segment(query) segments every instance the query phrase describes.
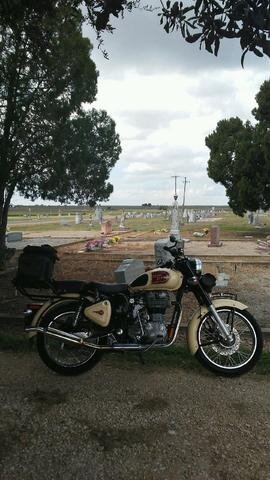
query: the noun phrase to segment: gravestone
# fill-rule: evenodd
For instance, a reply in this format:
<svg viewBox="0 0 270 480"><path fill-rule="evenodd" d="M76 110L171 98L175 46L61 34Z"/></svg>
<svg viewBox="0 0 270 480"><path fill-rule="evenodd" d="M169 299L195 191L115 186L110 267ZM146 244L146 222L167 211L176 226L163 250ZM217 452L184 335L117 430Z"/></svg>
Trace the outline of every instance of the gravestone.
<svg viewBox="0 0 270 480"><path fill-rule="evenodd" d="M94 220L100 222L98 223L102 223L103 218L103 214L101 206L97 205L95 211L95 216Z"/></svg>
<svg viewBox="0 0 270 480"><path fill-rule="evenodd" d="M8 232L6 235L6 240L9 244L9 242L13 242L22 241L22 232Z"/></svg>
<svg viewBox="0 0 270 480"><path fill-rule="evenodd" d="M220 247L222 246L222 242L220 240L220 230L219 226L212 226L210 230L210 240L208 244L208 247Z"/></svg>
<svg viewBox="0 0 270 480"><path fill-rule="evenodd" d="M145 272L145 268L144 263L142 260L134 259L124 259L118 267L114 272L115 279L117 283L122 283L129 284L137 277Z"/></svg>
<svg viewBox="0 0 270 480"><path fill-rule="evenodd" d="M230 278L230 276L224 272L219 272L216 279L216 287L220 287L225 288L228 286Z"/></svg>
<svg viewBox="0 0 270 480"><path fill-rule="evenodd" d="M180 238L179 225L180 218L179 217L179 211L178 207L177 196L176 195L174 196L175 200L172 208L171 215L171 226L170 233L174 235L178 239Z"/></svg>
<svg viewBox="0 0 270 480"><path fill-rule="evenodd" d="M59 222L61 226L67 226L69 222L64 218L60 218L60 221Z"/></svg>
<svg viewBox="0 0 270 480"><path fill-rule="evenodd" d="M258 212L255 212L253 219L253 225L256 226L260 226L260 221Z"/></svg>
<svg viewBox="0 0 270 480"><path fill-rule="evenodd" d="M79 224L82 223L82 217L81 213L77 212L76 211L75 218L75 224Z"/></svg>
<svg viewBox="0 0 270 480"><path fill-rule="evenodd" d="M196 215L194 210L190 210L189 219L190 223L195 223L196 221Z"/></svg>
<svg viewBox="0 0 270 480"><path fill-rule="evenodd" d="M106 235L107 235L111 234L112 230L112 222L108 220L109 221L106 221L102 223L101 224L101 234Z"/></svg>
<svg viewBox="0 0 270 480"><path fill-rule="evenodd" d="M125 221L125 215L123 215L125 214L121 215L120 219L119 228L121 230L125 230L126 228L124 223Z"/></svg>

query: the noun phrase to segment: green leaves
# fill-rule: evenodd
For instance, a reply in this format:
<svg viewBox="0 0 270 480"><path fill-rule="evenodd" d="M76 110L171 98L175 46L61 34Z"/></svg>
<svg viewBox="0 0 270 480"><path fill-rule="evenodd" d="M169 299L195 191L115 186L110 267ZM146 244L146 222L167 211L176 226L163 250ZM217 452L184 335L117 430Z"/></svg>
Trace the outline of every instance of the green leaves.
<svg viewBox="0 0 270 480"><path fill-rule="evenodd" d="M270 0L197 0L173 1L169 0L160 2L161 6L156 8L144 4L142 0L38 0L12 0L0 3L0 19L11 22L14 26L19 24L25 11L31 16L33 11L38 19L37 25L45 15L50 15L53 22L55 12L60 8L67 8L75 15L81 15L81 6L86 11L85 18L96 30L99 40L102 44L101 31L113 32L114 28L110 24L111 16L123 17L125 11L130 11L135 8L144 8L154 14L157 10L162 27L167 34L177 31L189 43L199 42L200 48L204 47L208 52L218 55L221 42L224 38L239 39L240 45L243 52L241 62L243 66L246 53L251 52L260 58L264 55L270 56L269 40L270 32ZM34 22L31 27L34 32ZM195 31L190 35L190 29ZM38 40L42 42L42 37Z"/></svg>
<svg viewBox="0 0 270 480"><path fill-rule="evenodd" d="M88 39L82 37L82 16L80 10L75 7L77 3L70 0L54 0L35 2L31 0L15 0L18 7L13 17L12 10L1 10L4 4L0 4L0 32L1 44L0 89L3 107L0 112L0 192L11 186L29 198L34 199L38 197L69 201L94 201L108 198L112 188L107 182L110 170L117 160L121 151L119 138L115 132L115 124L105 112L93 111L90 115L83 113L82 104L92 103L95 99L97 91L97 73L95 65L90 56L92 47ZM0 215L2 206L0 194ZM47 10L48 4L52 10Z"/></svg>
<svg viewBox="0 0 270 480"><path fill-rule="evenodd" d="M267 210L270 206L270 190L269 186L270 168L270 81L266 81L262 85L256 97L258 107L251 112L259 122L254 126L249 122L244 123L238 118L225 119L218 122L216 129L205 140L206 144L210 151L210 155L208 163L208 174L215 182L220 183L225 187L227 195L229 199L229 204L236 214L242 215L248 210L254 211L260 209Z"/></svg>

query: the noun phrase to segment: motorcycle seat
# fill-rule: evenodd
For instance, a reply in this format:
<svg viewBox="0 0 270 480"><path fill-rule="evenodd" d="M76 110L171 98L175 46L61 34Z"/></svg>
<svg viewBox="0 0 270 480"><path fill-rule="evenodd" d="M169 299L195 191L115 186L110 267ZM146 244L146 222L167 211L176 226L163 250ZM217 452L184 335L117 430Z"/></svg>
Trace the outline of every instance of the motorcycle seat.
<svg viewBox="0 0 270 480"><path fill-rule="evenodd" d="M90 282L87 286L90 291L97 290L101 293L110 295L111 294L127 293L128 289L128 285L123 283L118 283L120 284L114 283L109 283Z"/></svg>
<svg viewBox="0 0 270 480"><path fill-rule="evenodd" d="M54 281L53 284L54 288L57 292L62 294L67 293L79 293L77 294L85 293L97 290L101 293L109 295L111 294L126 293L128 290L128 284L106 283L93 282L87 283L83 281L71 280L67 280L65 281Z"/></svg>
<svg viewBox="0 0 270 480"><path fill-rule="evenodd" d="M61 294L68 293L82 293L87 285L87 283L82 281L72 280L67 280L65 281L54 281L53 283L54 289L59 293L63 293Z"/></svg>

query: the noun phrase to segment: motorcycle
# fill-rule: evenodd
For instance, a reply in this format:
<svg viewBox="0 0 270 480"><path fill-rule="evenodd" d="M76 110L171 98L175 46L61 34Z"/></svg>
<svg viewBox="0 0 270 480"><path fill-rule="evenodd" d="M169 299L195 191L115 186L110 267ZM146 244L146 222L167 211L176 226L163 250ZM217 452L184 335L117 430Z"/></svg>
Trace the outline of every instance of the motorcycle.
<svg viewBox="0 0 270 480"><path fill-rule="evenodd" d="M170 253L171 259L159 266L140 275L128 285L77 281L56 281L52 279L54 264L57 259L57 251L50 246L34 247L26 247L20 257L17 277L14 281L15 286L24 294L33 299L44 299L44 303L32 303L25 312L25 330L31 337L36 336L38 353L43 362L51 369L62 375L77 375L94 367L101 359L103 354L110 352L134 352L145 353L154 349L169 348L176 343L182 316L182 298L188 291L193 293L198 303L198 308L192 316L187 327L187 343L190 351L204 367L219 375L230 376L237 376L249 371L259 359L263 345L261 330L256 320L249 312L246 305L238 301L234 295L226 294L211 294L216 282L214 275L202 272L202 263L200 259L185 256L181 243L172 235L169 241L173 244L165 246L164 250ZM29 293L29 289L50 288L51 294Z"/></svg>

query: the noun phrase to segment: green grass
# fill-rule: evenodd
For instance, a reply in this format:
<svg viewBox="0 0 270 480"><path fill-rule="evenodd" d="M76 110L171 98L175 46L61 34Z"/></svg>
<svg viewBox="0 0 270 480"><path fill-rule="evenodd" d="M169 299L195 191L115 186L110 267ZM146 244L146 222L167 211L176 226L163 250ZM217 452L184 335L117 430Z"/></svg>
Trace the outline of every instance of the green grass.
<svg viewBox="0 0 270 480"><path fill-rule="evenodd" d="M248 224L246 217L242 218L235 215L230 211L226 211L219 215L223 218L216 221L201 222L194 224L186 224L181 227L181 232L184 237L192 236L194 231L202 231L203 228L209 228L213 225L219 225L222 234L226 237L240 239L247 235L257 238L265 238L266 234L270 234L270 214L260 217L262 228L258 229ZM9 223L9 231L21 230L24 232L43 233L53 231L57 231L63 233L73 231L77 232L86 231L96 233L100 231L100 225L96 222L93 223L93 227L89 228L89 209L83 218L83 223L76 225L75 220L74 211L69 217L65 211L61 218L69 223L66 225L60 225L60 219L55 213L47 218L42 216L40 221L32 214L32 221L24 217L14 216L8 218L11 220L16 220L20 222L16 223ZM147 231L149 232L164 229L170 230L170 221L162 217L159 217L150 219L141 218L125 219L125 225L128 229L138 231ZM112 217L114 230L118 230L120 219L122 213L122 209L113 209L104 211L104 218ZM134 209L130 208L129 211L136 211L138 214L142 209ZM115 222L115 216L119 218ZM150 211L150 208L143 211ZM153 209L152 212L159 212Z"/></svg>
<svg viewBox="0 0 270 480"><path fill-rule="evenodd" d="M205 374L207 372L192 355L191 355L186 346L174 346L170 348L150 351L146 353L142 357L145 363L144 367L175 368L181 368L191 371L195 370ZM0 334L0 351L23 352L31 352L36 351L35 341L34 337L30 342L27 337L22 335ZM127 352L123 353L119 353L106 354L105 359L107 364L121 368L137 368L141 364L139 354ZM270 374L270 351L264 351L258 363L252 371L252 375L266 375Z"/></svg>
<svg viewBox="0 0 270 480"><path fill-rule="evenodd" d="M99 225L95 225L90 228L88 223L82 223L77 225L73 222L69 223L71 224L65 225L61 225L58 223L42 223L33 225L29 224L17 225L9 225L9 231L15 231L22 230L23 232L40 233L38 232L44 233L53 231L62 232L64 237L65 232L89 231L89 235L92 232L96 232L100 230Z"/></svg>

